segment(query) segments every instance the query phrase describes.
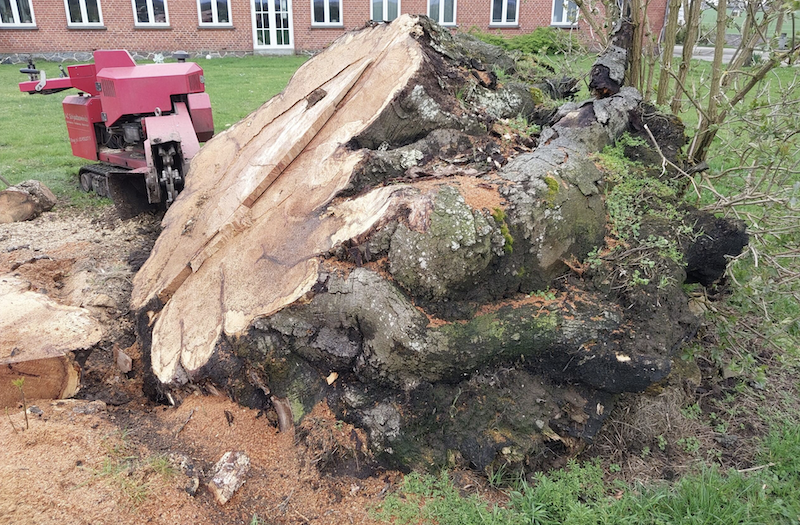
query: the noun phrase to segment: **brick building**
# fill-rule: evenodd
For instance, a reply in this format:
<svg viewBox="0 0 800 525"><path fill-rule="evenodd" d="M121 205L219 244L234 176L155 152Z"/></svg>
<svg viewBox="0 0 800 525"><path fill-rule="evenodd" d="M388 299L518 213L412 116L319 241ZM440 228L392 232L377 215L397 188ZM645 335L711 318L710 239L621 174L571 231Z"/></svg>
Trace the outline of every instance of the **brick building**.
<svg viewBox="0 0 800 525"><path fill-rule="evenodd" d="M345 31L360 28L369 20L382 21L392 20L400 13L427 14L446 26L468 30L473 27L506 35L526 33L540 26L551 26L588 32L584 23L575 23L577 8L568 0L212 0L0 0L0 56L21 58L31 55L53 59L73 57L85 60L94 49L127 49L136 55L144 56L181 50L196 54L228 55L296 53L322 49ZM653 0L650 4L650 18L653 32L658 32L663 24L666 0Z"/></svg>

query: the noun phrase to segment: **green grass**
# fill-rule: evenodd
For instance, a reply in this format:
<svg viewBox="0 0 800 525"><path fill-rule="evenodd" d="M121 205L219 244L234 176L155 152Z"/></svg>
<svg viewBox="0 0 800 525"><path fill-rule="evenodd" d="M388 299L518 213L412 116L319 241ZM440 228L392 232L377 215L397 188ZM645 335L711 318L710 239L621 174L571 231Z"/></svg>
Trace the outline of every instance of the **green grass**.
<svg viewBox="0 0 800 525"><path fill-rule="evenodd" d="M28 179L38 179L52 189L64 204L83 206L94 203L109 202L81 192L78 187L77 174L79 168L91 161L72 156L61 104L65 95L77 93L73 90L46 96L22 94L16 85L28 78L18 70L25 65L0 65L0 105L3 109L3 116L0 120L0 173L13 184ZM283 89L294 72L307 58L300 56L281 57L254 57L202 60L198 62L204 69L207 91L211 98L216 131L223 130L247 115ZM47 72L50 77L58 76L57 63L38 62L37 67Z"/></svg>
<svg viewBox="0 0 800 525"><path fill-rule="evenodd" d="M713 467L701 466L675 483L645 486L606 481L604 471L595 463L570 463L567 468L547 474L535 474L531 480L514 482L503 504L492 504L477 496L462 496L445 471L439 476L412 474L406 477L399 491L389 496L375 511L376 518L400 524L435 523L439 525L485 524L582 525L640 524L733 525L796 524L800 513L800 425L794 423L777 428L765 439L759 467L749 472L730 471L722 472Z"/></svg>

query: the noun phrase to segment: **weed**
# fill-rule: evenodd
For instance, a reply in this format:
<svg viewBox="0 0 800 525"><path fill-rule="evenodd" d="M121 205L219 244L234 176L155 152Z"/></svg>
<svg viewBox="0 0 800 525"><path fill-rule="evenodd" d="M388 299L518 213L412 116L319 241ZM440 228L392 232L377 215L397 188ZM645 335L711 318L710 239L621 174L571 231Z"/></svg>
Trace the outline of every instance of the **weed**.
<svg viewBox="0 0 800 525"><path fill-rule="evenodd" d="M27 412L27 404L25 395L24 390L24 386L25 378L21 377L12 381L12 385L18 389L20 394L23 407L23 411L25 419L25 429L28 430L29 428L29 422Z"/></svg>

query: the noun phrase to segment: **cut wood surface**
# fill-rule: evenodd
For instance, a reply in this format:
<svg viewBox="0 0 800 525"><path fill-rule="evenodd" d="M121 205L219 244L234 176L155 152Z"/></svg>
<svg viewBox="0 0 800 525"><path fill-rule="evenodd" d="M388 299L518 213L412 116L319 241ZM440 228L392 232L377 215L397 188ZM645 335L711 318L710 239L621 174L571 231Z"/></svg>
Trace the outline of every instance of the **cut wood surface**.
<svg viewBox="0 0 800 525"><path fill-rule="evenodd" d="M0 367L0 406L16 406L20 399L18 390L10 382L16 379L25 377L24 388L27 399L70 397L77 392L79 385L79 372L71 352L92 347L101 340L102 330L98 322L84 309L57 303L43 294L31 291L27 282L7 274L0 276Z"/></svg>
<svg viewBox="0 0 800 525"><path fill-rule="evenodd" d="M37 180L28 180L0 192L0 224L30 220L38 216L43 212L52 209L57 199L50 189Z"/></svg>
<svg viewBox="0 0 800 525"><path fill-rule="evenodd" d="M184 377L182 369L191 373L207 362L222 331L230 335L243 331L255 316L269 314L303 296L317 280L318 261L313 257L330 249L343 236L356 236L374 224L399 188L388 188L366 196L340 212L322 209L349 181L354 167L363 159L363 153L343 147L353 136L367 128L415 73L423 57L419 47L406 42L414 38L415 22L409 16L395 23L345 37L324 52L349 59L349 63L319 59L309 62L296 73L284 93L206 145L193 160L186 188L164 218L164 230L150 258L135 278L132 307L141 310L155 297L166 305L153 326L153 368L160 380L167 383ZM324 94L318 101L305 99L311 93ZM265 293L249 293L257 288Z"/></svg>

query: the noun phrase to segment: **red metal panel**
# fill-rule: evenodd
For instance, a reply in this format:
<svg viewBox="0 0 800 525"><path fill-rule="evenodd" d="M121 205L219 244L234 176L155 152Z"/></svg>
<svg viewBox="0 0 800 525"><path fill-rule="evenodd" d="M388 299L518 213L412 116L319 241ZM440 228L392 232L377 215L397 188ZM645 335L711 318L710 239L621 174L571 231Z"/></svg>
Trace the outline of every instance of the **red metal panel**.
<svg viewBox="0 0 800 525"><path fill-rule="evenodd" d="M67 70L73 86L80 91L93 95L97 95L98 93L95 85L96 79L96 70L94 64L84 64L80 65L68 66Z"/></svg>
<svg viewBox="0 0 800 525"><path fill-rule="evenodd" d="M200 147L191 118L185 104L181 102L175 104L175 114L156 117L147 117L142 119L142 123L147 139L145 143L145 149L148 154L148 164L153 165L149 153L152 147L164 142L180 142L184 163L188 165L189 160L199 152Z"/></svg>
<svg viewBox="0 0 800 525"><path fill-rule="evenodd" d="M103 110L107 116L106 126L110 126L122 116L130 114L153 114L157 108L165 114L173 110L170 95L181 95L204 90L204 84L198 81L190 83L190 77L194 77L198 80L203 71L196 63L172 63L170 64L153 64L130 67L107 67L97 72L97 78L105 86L100 95L103 101Z"/></svg>
<svg viewBox="0 0 800 525"><path fill-rule="evenodd" d="M210 140L214 133L214 128L212 110L209 95L206 93L194 93L188 95L188 104L195 132L199 141L204 142Z"/></svg>
<svg viewBox="0 0 800 525"><path fill-rule="evenodd" d="M93 123L101 121L101 105L99 99L74 95L70 95L63 100L63 108L71 147L74 155L91 160L97 160L97 143Z"/></svg>
<svg viewBox="0 0 800 525"><path fill-rule="evenodd" d="M58 89L67 89L73 87L72 79L68 77L47 79L45 85L43 86L43 90ZM19 89L21 92L32 93L36 93L36 87L40 82L36 80L34 81L26 81L19 83Z"/></svg>

